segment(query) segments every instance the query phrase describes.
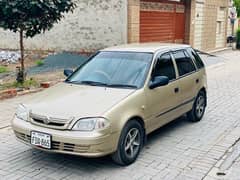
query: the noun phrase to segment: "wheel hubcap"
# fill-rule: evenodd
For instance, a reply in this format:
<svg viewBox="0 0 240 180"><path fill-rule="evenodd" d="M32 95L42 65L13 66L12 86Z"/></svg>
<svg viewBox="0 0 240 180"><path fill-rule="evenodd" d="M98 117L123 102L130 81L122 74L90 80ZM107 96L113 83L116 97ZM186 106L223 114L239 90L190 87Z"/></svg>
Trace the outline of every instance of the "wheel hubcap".
<svg viewBox="0 0 240 180"><path fill-rule="evenodd" d="M199 118L203 115L205 108L205 98L203 96L199 96L197 100L196 107L196 113Z"/></svg>
<svg viewBox="0 0 240 180"><path fill-rule="evenodd" d="M128 157L131 158L135 157L139 150L140 146L140 133L138 129L134 128L132 128L128 133L125 140L125 152Z"/></svg>

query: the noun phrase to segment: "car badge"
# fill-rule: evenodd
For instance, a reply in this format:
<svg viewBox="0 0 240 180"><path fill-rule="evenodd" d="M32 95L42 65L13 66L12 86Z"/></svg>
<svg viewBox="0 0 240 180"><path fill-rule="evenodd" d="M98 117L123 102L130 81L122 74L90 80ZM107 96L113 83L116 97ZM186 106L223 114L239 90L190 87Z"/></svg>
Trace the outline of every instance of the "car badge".
<svg viewBox="0 0 240 180"><path fill-rule="evenodd" d="M47 117L43 120L44 124L46 124L46 125L50 123L50 119L51 118Z"/></svg>

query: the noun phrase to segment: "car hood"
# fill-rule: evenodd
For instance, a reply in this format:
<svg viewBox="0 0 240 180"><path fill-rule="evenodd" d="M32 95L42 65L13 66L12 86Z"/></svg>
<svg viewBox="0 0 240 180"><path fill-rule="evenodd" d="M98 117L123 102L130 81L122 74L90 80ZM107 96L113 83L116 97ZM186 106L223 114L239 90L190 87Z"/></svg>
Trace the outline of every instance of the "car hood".
<svg viewBox="0 0 240 180"><path fill-rule="evenodd" d="M125 89L111 88L92 86L71 84L65 83L60 83L52 87L33 96L32 99L23 104L34 114L50 117L64 119L75 118L92 117L96 117L101 116L108 110L135 91L136 90L130 89Z"/></svg>

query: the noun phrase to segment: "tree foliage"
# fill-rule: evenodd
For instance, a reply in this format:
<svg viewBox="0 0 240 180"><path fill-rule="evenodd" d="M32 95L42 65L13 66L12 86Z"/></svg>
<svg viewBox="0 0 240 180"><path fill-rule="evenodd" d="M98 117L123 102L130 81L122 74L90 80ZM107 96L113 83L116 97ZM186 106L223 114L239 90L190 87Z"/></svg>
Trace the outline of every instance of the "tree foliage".
<svg viewBox="0 0 240 180"><path fill-rule="evenodd" d="M73 11L75 4L70 0L0 0L0 27L5 28L3 29L8 29L14 32L19 32L23 30L25 37L32 37L43 32L52 28L54 23L58 23L66 12Z"/></svg>
<svg viewBox="0 0 240 180"><path fill-rule="evenodd" d="M19 32L20 38L21 63L21 67L17 77L17 81L22 82L25 80L24 59L24 54L23 37L29 37L31 38L38 34L45 32L46 30L50 30L53 27L54 23L58 23L64 16L64 14L70 11L72 12L76 5L72 0L0 0L0 25L3 29L8 30L15 32Z"/></svg>
<svg viewBox="0 0 240 180"><path fill-rule="evenodd" d="M238 17L240 17L240 0L234 0L234 6L236 7L237 11Z"/></svg>

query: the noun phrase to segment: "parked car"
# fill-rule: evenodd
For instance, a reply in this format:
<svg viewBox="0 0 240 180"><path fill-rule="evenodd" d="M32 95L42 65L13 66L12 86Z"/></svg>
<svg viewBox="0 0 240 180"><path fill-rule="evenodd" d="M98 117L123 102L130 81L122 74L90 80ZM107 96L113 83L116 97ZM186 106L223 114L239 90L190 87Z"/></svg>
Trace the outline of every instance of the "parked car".
<svg viewBox="0 0 240 180"><path fill-rule="evenodd" d="M67 77L66 81L58 84L36 95L30 100L19 105L15 116L12 122L12 127L17 138L24 143L38 149L51 152L62 153L77 155L88 157L98 157L111 154L114 161L121 165L128 165L134 162L138 156L144 144L147 135L153 131L181 116L186 114L190 121L196 122L201 120L204 114L207 103L207 85L205 68L201 59L195 51L188 45L164 44L133 44L109 48L99 51L75 71L65 69L64 73Z"/></svg>

